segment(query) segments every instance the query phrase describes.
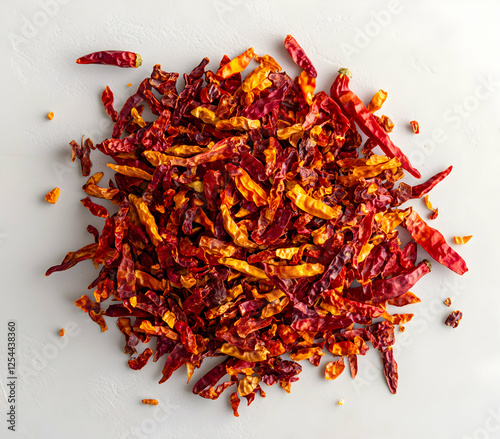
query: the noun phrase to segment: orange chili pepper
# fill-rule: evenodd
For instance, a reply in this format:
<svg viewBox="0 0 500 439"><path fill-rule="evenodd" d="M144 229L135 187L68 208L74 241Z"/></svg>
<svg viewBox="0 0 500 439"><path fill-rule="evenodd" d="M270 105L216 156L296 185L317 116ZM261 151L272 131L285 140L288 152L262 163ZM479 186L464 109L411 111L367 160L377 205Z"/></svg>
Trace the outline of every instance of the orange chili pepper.
<svg viewBox="0 0 500 439"><path fill-rule="evenodd" d="M254 56L254 49L251 47L245 51L245 52L233 59L228 63L223 66L217 71L216 75L226 79L237 73L243 72L248 65Z"/></svg>

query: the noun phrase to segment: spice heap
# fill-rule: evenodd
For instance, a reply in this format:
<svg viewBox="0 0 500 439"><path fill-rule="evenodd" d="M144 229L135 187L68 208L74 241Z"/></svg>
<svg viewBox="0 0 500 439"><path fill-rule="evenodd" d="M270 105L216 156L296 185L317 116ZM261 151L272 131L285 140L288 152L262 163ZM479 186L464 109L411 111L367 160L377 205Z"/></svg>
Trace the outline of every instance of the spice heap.
<svg viewBox="0 0 500 439"><path fill-rule="evenodd" d="M179 83L179 73L166 73L158 64L118 112L113 107L113 94L107 86L102 96L105 109L114 122L112 137L95 146L115 162L107 165L116 172L106 188L98 185L104 173L93 174L82 188L90 196L81 201L93 214L107 219L101 231L88 227L96 242L68 254L60 265L50 268L46 274L67 269L88 258L101 270L88 289L94 289L92 299L86 295L74 302L106 331L106 318L115 318L126 341L125 349L131 369L141 369L149 361L164 361L162 384L178 369L186 366L189 379L206 357L220 357L222 361L195 383L193 393L214 400L228 387L234 388L229 398L236 417L241 396L251 403L257 394L266 396L260 382L270 385L277 383L288 392L302 370L301 359L318 366L326 354L325 377L332 380L344 371L346 358L353 378L358 370L358 356L366 354L370 344L380 351L389 390L395 394L399 375L392 348L396 326L409 322L413 314L391 312L387 305L399 307L420 301L409 289L431 269L428 261L417 262L417 243L434 258L460 275L467 271L466 264L437 231L427 225L412 208L399 207L408 200L423 197L451 171L451 167L416 187L400 182L405 170L417 177L421 176L388 135L394 125L387 116L376 117L349 88L350 71L342 68L329 93L315 92L316 70L298 43L289 35L284 45L303 72L293 80L270 55L257 56L251 48L232 60L224 56L216 73L207 69L207 57ZM73 157L81 158L83 175L90 175L92 142L88 139L81 146L72 141ZM106 208L93 202L90 197L108 200L119 208L111 217ZM401 249L397 226L406 228L413 239ZM253 61L258 65L243 79L240 73ZM386 96L377 95L371 109L376 112ZM156 117L152 121L141 116L146 105ZM363 145L358 128L368 137ZM372 152L377 145L385 155Z"/></svg>

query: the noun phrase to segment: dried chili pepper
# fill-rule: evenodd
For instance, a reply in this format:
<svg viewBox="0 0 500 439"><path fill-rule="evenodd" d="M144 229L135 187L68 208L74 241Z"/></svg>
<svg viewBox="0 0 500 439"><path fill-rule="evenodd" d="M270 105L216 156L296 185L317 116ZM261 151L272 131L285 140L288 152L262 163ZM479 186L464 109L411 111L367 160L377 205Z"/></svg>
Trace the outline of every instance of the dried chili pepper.
<svg viewBox="0 0 500 439"><path fill-rule="evenodd" d="M157 405L160 403L155 399L143 399L142 402L143 404L150 405Z"/></svg>
<svg viewBox="0 0 500 439"><path fill-rule="evenodd" d="M419 123L416 121L410 121L410 123L412 127L412 129L415 134L419 134Z"/></svg>
<svg viewBox="0 0 500 439"><path fill-rule="evenodd" d="M445 323L446 325L451 327L454 328L458 327L460 321L463 317L463 313L462 312L457 310L458 311L454 311L446 318Z"/></svg>
<svg viewBox="0 0 500 439"><path fill-rule="evenodd" d="M367 109L370 113L374 113L380 109L387 98L387 94L384 90L380 89L372 98L370 102L367 107Z"/></svg>
<svg viewBox="0 0 500 439"><path fill-rule="evenodd" d="M166 73L158 64L118 112L114 108L112 91L106 87L100 99L114 123L112 136L95 147L110 158L114 179L102 185L103 171L90 176L93 142L71 143L73 158L80 157L83 175L89 175L82 204L95 215L105 218L103 229L88 226L92 243L66 255L61 264L47 269L46 276L88 259L101 271L89 286L94 296L84 295L74 302L105 332L108 320L116 319L132 369L142 369L151 360L164 362L160 383L167 381L178 368L185 368L189 380L207 357L218 357L221 361L195 381L192 392L206 399L216 399L231 386L230 403L236 417L242 397L250 404L258 396L265 397L263 386L277 384L288 393L302 371L301 360L317 366L326 361L325 379L336 379L345 368L345 356L353 379L370 344L379 351L389 390L395 394L399 377L393 350L396 324L402 331L414 314L392 313L386 305L401 307L421 301L409 289L431 269L428 261L417 261L417 242L437 260L462 275L467 269L465 262L447 245L441 234L424 223L414 210L397 208L407 200L424 196L451 171L451 167L418 186L394 185L404 175L403 168L418 177L418 173L386 134L394 127L387 116L375 117L349 89L344 70L332 87L332 98L323 92L315 93L316 70L297 42L288 35L284 45L303 72L293 80L270 55L259 56L250 48L232 60L224 56L217 71L206 70L208 57L184 77L184 89L177 82L179 73ZM413 239L402 247L397 226L406 227ZM95 203L93 197L111 201L113 210ZM241 75L254 58L258 66L245 77ZM370 138L363 147L358 127ZM385 155L372 154L374 145L380 145Z"/></svg>
<svg viewBox="0 0 500 439"><path fill-rule="evenodd" d="M75 63L82 64L99 64L112 65L120 67L139 67L142 63L142 59L140 55L136 53L127 51L120 51L111 50L107 51L100 51L91 53L77 59Z"/></svg>
<svg viewBox="0 0 500 439"><path fill-rule="evenodd" d="M441 181L452 171L453 167L450 165L447 169L435 175L425 182L419 185L411 187L411 198L420 198L428 193Z"/></svg>
<svg viewBox="0 0 500 439"><path fill-rule="evenodd" d="M474 236L470 235L467 235L469 236L454 236L454 243L457 244L465 244Z"/></svg>
<svg viewBox="0 0 500 439"><path fill-rule="evenodd" d="M295 39L295 38L290 35L287 35L284 42L286 50L287 50L294 61L297 65L306 71L309 76L313 78L317 78L317 72L312 63L305 53L305 52Z"/></svg>
<svg viewBox="0 0 500 439"><path fill-rule="evenodd" d="M54 116L54 113L53 112L49 112L47 115L47 117L49 120L53 120Z"/></svg>
<svg viewBox="0 0 500 439"><path fill-rule="evenodd" d="M441 233L427 225L414 210L410 208L410 214L405 218L404 223L405 227L418 244L420 244L435 260L461 275L468 271L467 265L457 252L449 246Z"/></svg>
<svg viewBox="0 0 500 439"><path fill-rule="evenodd" d="M57 201L60 195L60 193L61 191L59 187L56 187L50 191L46 194L44 198L48 203L55 204Z"/></svg>
<svg viewBox="0 0 500 439"><path fill-rule="evenodd" d="M404 154L392 141L386 132L383 130L374 117L367 109L361 100L349 88L349 81L352 76L351 72L347 69L339 69L339 73L331 88L331 95L348 115L352 118L363 132L366 135L378 145L387 156L394 157L399 159L404 169L417 178L421 177L419 171L412 167L408 159Z"/></svg>

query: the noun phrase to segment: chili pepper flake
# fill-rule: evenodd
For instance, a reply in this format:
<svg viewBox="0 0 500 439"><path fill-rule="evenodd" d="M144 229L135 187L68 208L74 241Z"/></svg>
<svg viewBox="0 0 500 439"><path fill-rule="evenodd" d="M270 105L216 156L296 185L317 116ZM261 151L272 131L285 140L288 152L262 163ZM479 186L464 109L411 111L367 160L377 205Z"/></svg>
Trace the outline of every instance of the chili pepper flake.
<svg viewBox="0 0 500 439"><path fill-rule="evenodd" d="M55 204L57 201L60 195L60 193L61 191L59 187L55 187L55 188L48 192L45 196L45 201L49 202L47 203Z"/></svg>
<svg viewBox="0 0 500 439"><path fill-rule="evenodd" d="M367 107L367 108L370 113L374 113L380 109L387 98L387 92L381 89L376 92Z"/></svg>
<svg viewBox="0 0 500 439"><path fill-rule="evenodd" d="M339 405L344 405L345 403L346 402L342 399L341 399L336 403Z"/></svg>
<svg viewBox="0 0 500 439"><path fill-rule="evenodd" d="M411 121L410 123L412 127L412 129L415 134L419 134L419 123L416 121Z"/></svg>
<svg viewBox="0 0 500 439"><path fill-rule="evenodd" d="M451 300L452 299L448 297L448 298L445 299L444 304L449 307L450 307L452 302Z"/></svg>
<svg viewBox="0 0 500 439"><path fill-rule="evenodd" d="M448 244L441 233L427 225L411 207L401 207L406 201L426 196L451 171L451 166L420 184L397 183L407 172L418 178L420 174L388 136L394 125L387 116L375 117L387 94L379 90L368 107L349 89L350 71L341 69L329 92L315 91L317 70L294 38L287 35L284 47L301 70L299 77L291 78L270 55L258 56L252 47L231 60L224 55L216 71L208 70L206 57L178 84L179 73L164 72L158 64L120 109L114 107L114 95L108 86L101 95L102 105L114 124L111 136L94 147L109 157L108 168L115 173L107 185L101 183L104 172L91 173L93 141L71 142L72 160L80 158L82 174L89 177L83 188L87 196L80 202L93 214L105 219L101 230L89 225L91 243L67 254L60 264L47 269L46 276L90 259L99 272L88 288L93 292L74 301L105 332L108 319L116 319L130 368L140 370L151 360L164 363L159 384L167 381L177 369L186 370L189 382L207 357L218 357L216 365L196 379L192 392L206 399L215 399L232 386L229 400L236 417L242 397L250 404L257 396L266 397L263 387L277 384L288 394L302 370L302 361L325 366L325 379L334 380L344 371L346 357L353 380L363 357L370 347L379 351L389 392L397 392L398 368L393 352L397 325L402 333L413 318L413 313L392 313L388 305L399 307L421 302L410 290L431 268L429 261L417 259L417 243L437 261L461 275L468 271L466 263ZM82 57L79 62L136 67L140 58L132 52L104 51ZM406 228L410 235L409 244L401 245L398 227ZM110 201L110 209L95 202L94 197ZM245 76L241 74L255 59L257 66ZM458 310L450 319L450 325L459 323ZM157 400L145 399L143 403L157 405ZM369 138L363 146L361 132Z"/></svg>
<svg viewBox="0 0 500 439"><path fill-rule="evenodd" d="M59 332L59 334L62 338L65 334L65 329L63 328L61 328Z"/></svg>
<svg viewBox="0 0 500 439"><path fill-rule="evenodd" d="M463 317L463 315L461 311L455 310L457 311L454 311L446 318L445 323L448 326L455 328L459 325L460 321Z"/></svg>
<svg viewBox="0 0 500 439"><path fill-rule="evenodd" d="M50 112L47 114L47 118L50 120L52 120L54 117L54 113L52 112Z"/></svg>
<svg viewBox="0 0 500 439"><path fill-rule="evenodd" d="M454 240L455 244L465 244L474 236L472 235L468 235L466 236L454 236Z"/></svg>
<svg viewBox="0 0 500 439"><path fill-rule="evenodd" d="M336 361L328 362L325 369L325 378L328 380L333 380L337 378L344 370L345 366L343 358L340 358L340 359Z"/></svg>
<svg viewBox="0 0 500 439"><path fill-rule="evenodd" d="M152 405L157 405L160 403L155 399L143 399L142 402L143 404Z"/></svg>

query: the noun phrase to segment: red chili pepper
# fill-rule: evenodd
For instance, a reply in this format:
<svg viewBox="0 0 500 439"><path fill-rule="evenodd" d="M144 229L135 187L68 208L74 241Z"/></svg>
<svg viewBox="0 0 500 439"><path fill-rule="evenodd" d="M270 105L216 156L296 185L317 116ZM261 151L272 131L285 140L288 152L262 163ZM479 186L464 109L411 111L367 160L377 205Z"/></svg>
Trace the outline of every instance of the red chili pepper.
<svg viewBox="0 0 500 439"><path fill-rule="evenodd" d="M286 50L287 50L296 64L300 67L305 70L310 77L315 78L317 77L317 72L312 63L305 53L305 52L295 39L295 38L290 35L287 35L284 42Z"/></svg>
<svg viewBox="0 0 500 439"><path fill-rule="evenodd" d="M100 51L91 53L77 59L75 63L82 64L99 64L112 65L120 67L139 67L142 63L142 59L140 55L136 53L127 51L118 51L113 50L109 51Z"/></svg>
<svg viewBox="0 0 500 439"><path fill-rule="evenodd" d="M468 271L467 265L457 252L450 247L441 233L427 225L414 210L410 208L410 214L405 218L404 223L405 227L418 244L419 244L438 262L446 266L453 271L461 275Z"/></svg>
<svg viewBox="0 0 500 439"><path fill-rule="evenodd" d="M411 198L420 198L428 193L441 181L452 171L453 167L451 164L447 169L435 175L425 182L419 185L413 186L411 189Z"/></svg>
<svg viewBox="0 0 500 439"><path fill-rule="evenodd" d="M339 73L332 86L330 91L331 95L348 115L353 119L366 136L367 136L377 144L387 156L398 158L403 168L417 178L421 177L419 171L412 167L409 160L399 148L393 143L388 134L379 124L372 113L370 113L360 98L349 89L349 81L352 75L348 69L342 68Z"/></svg>
<svg viewBox="0 0 500 439"><path fill-rule="evenodd" d="M415 134L419 134L419 123L416 121L411 121L410 123L412 127L412 129Z"/></svg>

